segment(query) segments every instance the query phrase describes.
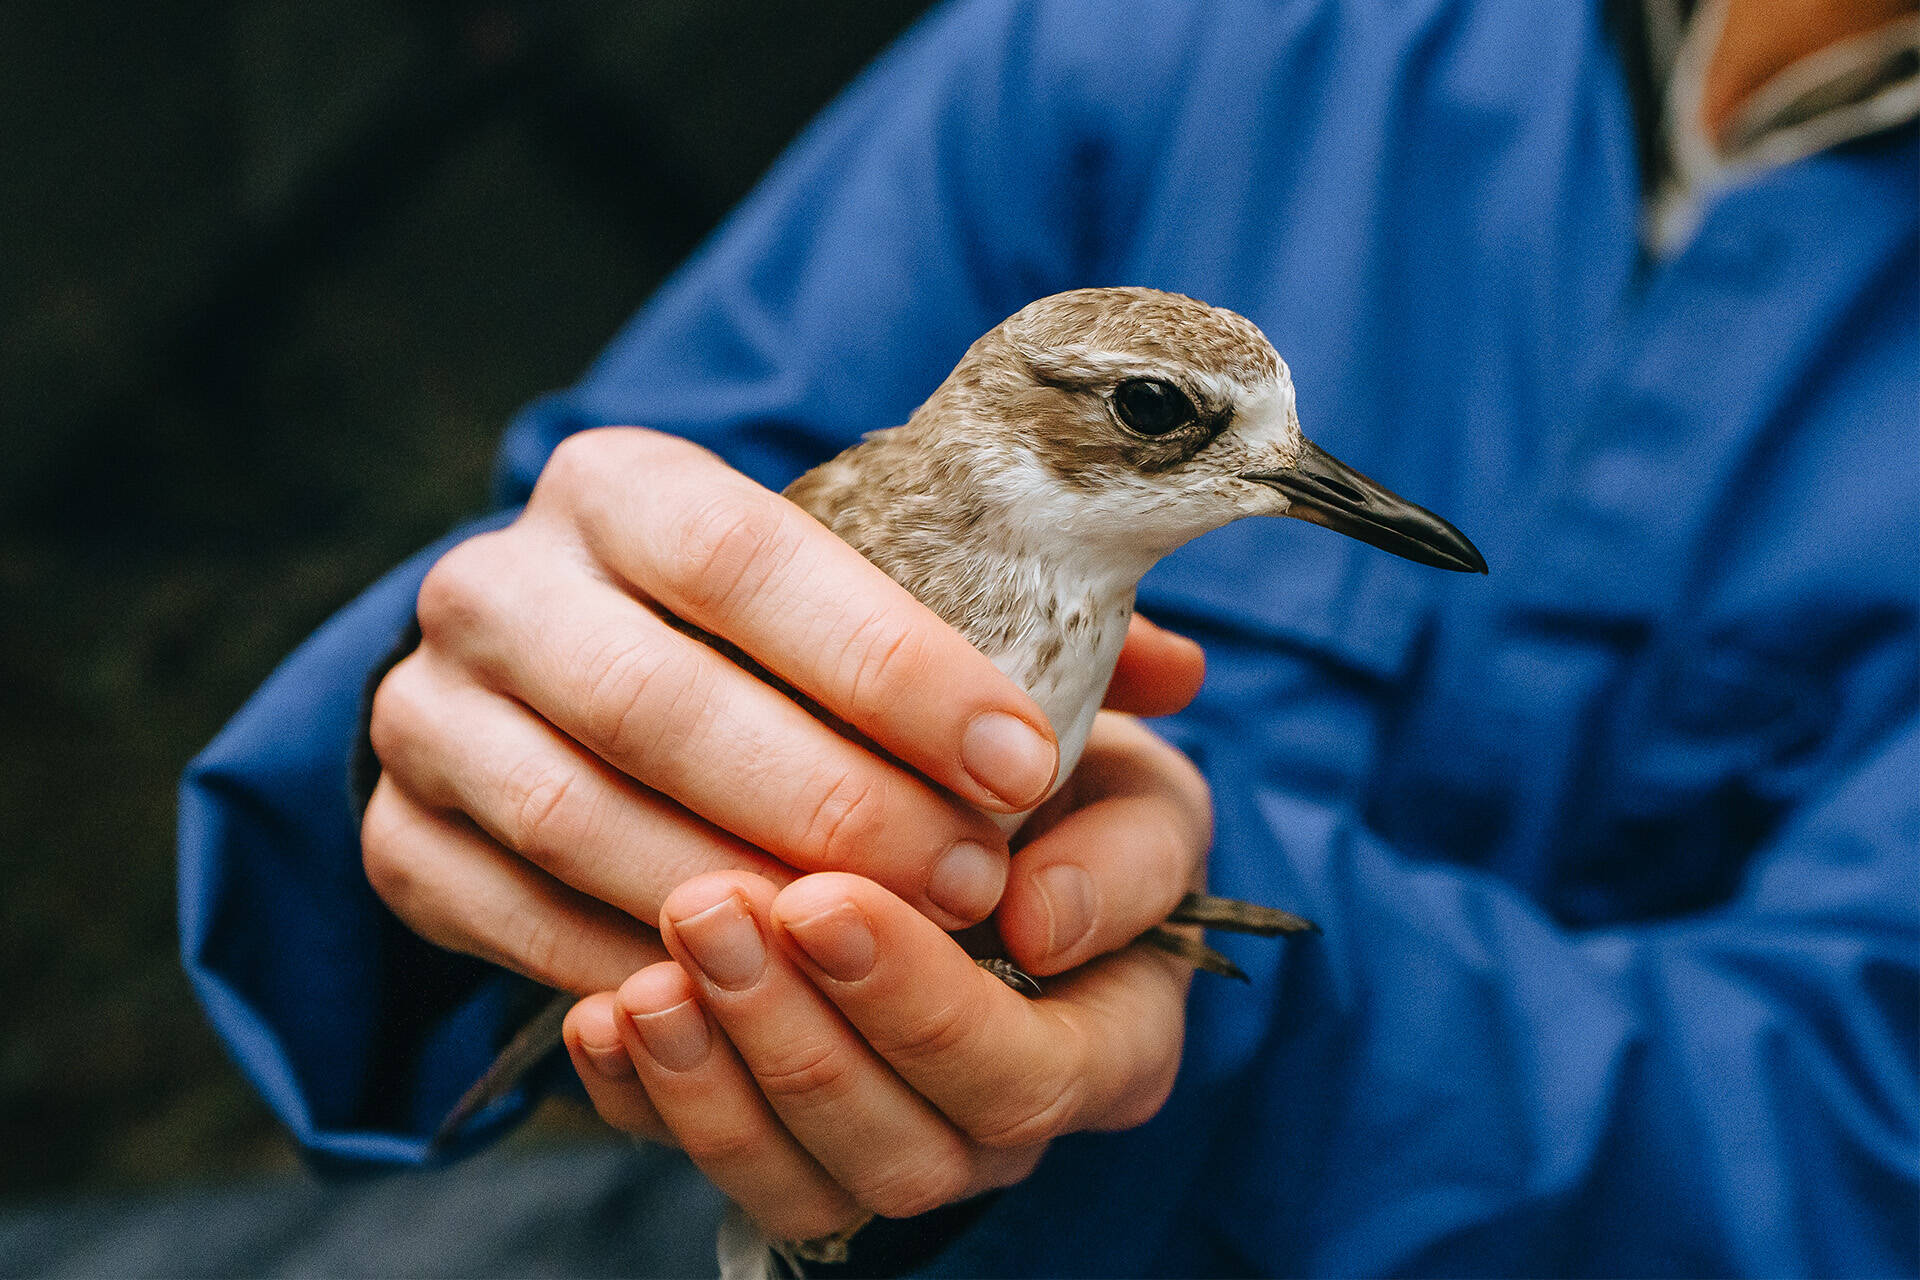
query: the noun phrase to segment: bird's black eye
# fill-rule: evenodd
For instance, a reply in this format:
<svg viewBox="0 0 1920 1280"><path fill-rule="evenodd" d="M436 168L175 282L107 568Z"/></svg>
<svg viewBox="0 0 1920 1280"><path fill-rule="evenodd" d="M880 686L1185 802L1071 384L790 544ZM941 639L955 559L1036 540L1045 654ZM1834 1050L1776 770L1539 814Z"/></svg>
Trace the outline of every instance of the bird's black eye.
<svg viewBox="0 0 1920 1280"><path fill-rule="evenodd" d="M1159 379L1137 378L1120 382L1112 394L1115 409L1123 424L1145 436L1163 436L1197 420L1197 411L1188 396L1173 384Z"/></svg>

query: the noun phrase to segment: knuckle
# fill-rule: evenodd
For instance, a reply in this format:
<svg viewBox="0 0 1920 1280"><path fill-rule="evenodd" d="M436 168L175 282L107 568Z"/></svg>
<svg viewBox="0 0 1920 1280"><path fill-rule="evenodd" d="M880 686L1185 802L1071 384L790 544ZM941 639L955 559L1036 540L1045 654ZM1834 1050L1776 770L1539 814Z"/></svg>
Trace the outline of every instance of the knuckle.
<svg viewBox="0 0 1920 1280"><path fill-rule="evenodd" d="M850 702L859 710L881 710L908 694L928 668L925 634L906 620L881 609L858 624L845 647L851 668L846 680Z"/></svg>
<svg viewBox="0 0 1920 1280"><path fill-rule="evenodd" d="M658 756L670 741L683 740L705 719L712 692L712 680L702 675L699 664L675 661L673 647L645 641L604 643L581 663L585 693L587 732L613 756L624 761L640 761Z"/></svg>
<svg viewBox="0 0 1920 1280"><path fill-rule="evenodd" d="M913 1218L966 1197L972 1183L971 1162L956 1148L922 1153L888 1167L873 1178L851 1188L859 1202L880 1216L891 1218Z"/></svg>
<svg viewBox="0 0 1920 1280"><path fill-rule="evenodd" d="M571 434L558 441L542 470L535 492L542 497L551 494L567 497L577 496L606 471L608 452L619 437L618 429L596 428Z"/></svg>
<svg viewBox="0 0 1920 1280"><path fill-rule="evenodd" d="M1178 776L1181 781L1178 792L1183 815L1188 825L1187 835L1203 852L1211 845L1213 836L1213 807L1210 787L1196 765L1183 753L1178 753Z"/></svg>
<svg viewBox="0 0 1920 1280"><path fill-rule="evenodd" d="M817 780L810 801L801 806L802 821L797 846L817 869L852 869L864 864L862 854L879 835L884 825L884 784L852 772L835 772Z"/></svg>
<svg viewBox="0 0 1920 1280"><path fill-rule="evenodd" d="M361 829L362 869L376 896L398 915L406 916L405 906L415 895L416 881L406 853L408 847L403 816L385 789L376 790L363 817Z"/></svg>
<svg viewBox="0 0 1920 1280"><path fill-rule="evenodd" d="M369 709L368 730L369 745L385 769L392 769L399 760L413 748L425 718L416 660L410 656L390 670L375 689Z"/></svg>
<svg viewBox="0 0 1920 1280"><path fill-rule="evenodd" d="M844 1196L828 1193L799 1197L784 1197L779 1205L769 1207L764 1217L756 1217L774 1238L786 1240L807 1240L846 1230L863 1220L865 1215L851 1208Z"/></svg>
<svg viewBox="0 0 1920 1280"><path fill-rule="evenodd" d="M608 429L636 446L646 457L650 465L656 469L673 468L691 474L706 472L731 472L732 468L709 448L683 436L652 429L627 427Z"/></svg>
<svg viewBox="0 0 1920 1280"><path fill-rule="evenodd" d="M589 1097L596 1112L607 1125L628 1135L652 1142L677 1145L646 1097L624 1086L589 1093Z"/></svg>
<svg viewBox="0 0 1920 1280"><path fill-rule="evenodd" d="M1155 807L1160 829L1148 843L1154 866L1148 883L1160 888L1152 907L1154 911L1163 915L1171 910L1189 887L1206 846L1197 842L1188 816L1172 805L1159 805Z"/></svg>
<svg viewBox="0 0 1920 1280"><path fill-rule="evenodd" d="M889 1062L903 1066L939 1058L962 1048L967 1044L975 1024L965 1003L958 999L945 1002L882 1039L876 1038L875 1047Z"/></svg>
<svg viewBox="0 0 1920 1280"><path fill-rule="evenodd" d="M676 522L659 568L668 591L695 611L709 615L734 611L770 579L793 555L791 543L782 533L779 512L767 504L741 500L740 494L727 490L705 499Z"/></svg>
<svg viewBox="0 0 1920 1280"><path fill-rule="evenodd" d="M1199 768L1186 754L1154 739L1152 744L1160 753L1160 770L1166 786L1157 793L1170 829L1169 833L1175 848L1184 850L1197 847L1202 852L1211 844L1213 820L1211 790Z"/></svg>
<svg viewBox="0 0 1920 1280"><path fill-rule="evenodd" d="M576 981L568 961L572 953L570 931L563 928L558 919L544 912L530 912L520 916L520 928L511 938L503 941L499 962L527 977L558 990L574 990Z"/></svg>
<svg viewBox="0 0 1920 1280"><path fill-rule="evenodd" d="M1177 1061L1165 1064L1145 1073L1117 1099L1115 1105L1100 1127L1104 1129L1125 1130L1144 1124L1158 1114L1171 1095L1177 1075Z"/></svg>
<svg viewBox="0 0 1920 1280"><path fill-rule="evenodd" d="M847 1095L853 1086L853 1064L849 1055L838 1052L829 1044L802 1042L788 1046L777 1056L754 1065L753 1074L763 1093L771 1100L787 1099L829 1103Z"/></svg>
<svg viewBox="0 0 1920 1280"><path fill-rule="evenodd" d="M453 547L435 563L424 578L417 597L416 614L424 637L460 635L477 627L492 613L491 592L498 578L500 533L487 533L470 538Z"/></svg>
<svg viewBox="0 0 1920 1280"><path fill-rule="evenodd" d="M757 1165L767 1154L766 1134L759 1127L745 1124L709 1124L701 1126L685 1126L675 1133L679 1144L688 1157L704 1169L722 1171L736 1167Z"/></svg>
<svg viewBox="0 0 1920 1280"><path fill-rule="evenodd" d="M606 426L577 431L563 438L549 455L529 502L529 509L549 509L558 513L563 522L592 537L625 524L632 509L627 500L637 484L655 485L655 494L669 494L700 482L698 471L726 470L725 465L706 448L670 434L633 426Z"/></svg>
<svg viewBox="0 0 1920 1280"><path fill-rule="evenodd" d="M966 1127L967 1135L983 1148L1005 1151L1046 1143L1066 1132L1069 1123L1079 1110L1079 1089L1071 1078L1038 1082L1031 1090L1008 1099L1005 1103L988 1111Z"/></svg>
<svg viewBox="0 0 1920 1280"><path fill-rule="evenodd" d="M576 847L586 839L591 822L581 797L580 777L570 769L545 761L526 761L511 770L502 784L510 815L509 841L514 849L530 856L540 853L563 853Z"/></svg>
<svg viewBox="0 0 1920 1280"><path fill-rule="evenodd" d="M1011 1186L1023 1181L1033 1173L1047 1149L1047 1144L1036 1144L1028 1147L982 1153L979 1185L982 1189Z"/></svg>

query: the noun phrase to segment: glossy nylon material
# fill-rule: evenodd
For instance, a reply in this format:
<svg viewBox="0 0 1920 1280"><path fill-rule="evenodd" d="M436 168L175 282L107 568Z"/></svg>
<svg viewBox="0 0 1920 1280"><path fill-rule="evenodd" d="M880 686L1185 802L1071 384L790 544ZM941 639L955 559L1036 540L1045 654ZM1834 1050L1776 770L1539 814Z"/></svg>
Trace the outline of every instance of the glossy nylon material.
<svg viewBox="0 0 1920 1280"><path fill-rule="evenodd" d="M1136 1132L1068 1139L935 1265L944 1274L1435 1273L1911 1273L1920 1123L1920 786L1914 556L1920 545L1915 135L1911 127L1771 173L1713 203L1696 238L1669 262L1640 263L1629 112L1595 15L1565 2L1140 5L1119 21L1106 5L976 0L935 14L842 99L572 391L529 408L502 448L502 501L520 501L557 439L584 426L634 421L694 436L770 486L912 409L978 333L1035 296L1078 285L1131 282L1188 292L1254 317L1292 364L1307 432L1334 454L1461 525L1493 566L1486 580L1434 572L1295 521L1246 521L1177 553L1147 580L1142 607L1208 645L1210 680L1194 708L1160 727L1206 769L1219 808L1211 887L1302 912L1326 930L1305 945L1221 939L1256 985L1196 983L1182 1080L1164 1114ZM431 553L396 571L296 653L189 771L182 802L182 928L189 968L213 1018L297 1137L325 1161L418 1160L434 1121L483 1067L505 1013L497 974L421 945L381 911L361 879L344 781L361 681L401 632ZM474 1129L476 1141L517 1113L509 1104Z"/></svg>

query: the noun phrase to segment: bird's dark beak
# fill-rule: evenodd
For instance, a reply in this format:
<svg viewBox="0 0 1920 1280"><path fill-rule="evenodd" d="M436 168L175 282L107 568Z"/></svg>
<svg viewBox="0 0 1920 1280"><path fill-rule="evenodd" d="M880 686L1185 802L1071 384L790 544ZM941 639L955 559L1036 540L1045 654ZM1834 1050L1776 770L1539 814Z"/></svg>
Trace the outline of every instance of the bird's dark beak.
<svg viewBox="0 0 1920 1280"><path fill-rule="evenodd" d="M1487 573L1487 563L1472 542L1445 519L1408 501L1336 459L1309 441L1305 441L1297 464L1284 470L1243 474L1241 478L1269 485L1287 494L1291 504L1286 514L1326 527L1413 561L1453 571Z"/></svg>

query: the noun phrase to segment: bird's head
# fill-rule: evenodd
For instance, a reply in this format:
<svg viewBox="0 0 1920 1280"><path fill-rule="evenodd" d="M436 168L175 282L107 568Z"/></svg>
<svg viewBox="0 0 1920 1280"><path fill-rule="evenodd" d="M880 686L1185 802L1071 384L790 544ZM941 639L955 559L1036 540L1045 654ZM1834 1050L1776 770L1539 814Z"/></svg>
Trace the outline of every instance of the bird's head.
<svg viewBox="0 0 1920 1280"><path fill-rule="evenodd" d="M978 461L975 482L1032 529L1104 551L1136 550L1157 557L1207 531L1249 515L1290 516L1326 526L1412 560L1452 570L1486 572L1485 562L1469 540L1450 524L1336 460L1302 436L1290 372L1258 327L1241 315L1179 295L1141 288L1097 288L1057 294L1030 304L977 341L921 414Z"/></svg>

